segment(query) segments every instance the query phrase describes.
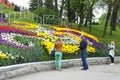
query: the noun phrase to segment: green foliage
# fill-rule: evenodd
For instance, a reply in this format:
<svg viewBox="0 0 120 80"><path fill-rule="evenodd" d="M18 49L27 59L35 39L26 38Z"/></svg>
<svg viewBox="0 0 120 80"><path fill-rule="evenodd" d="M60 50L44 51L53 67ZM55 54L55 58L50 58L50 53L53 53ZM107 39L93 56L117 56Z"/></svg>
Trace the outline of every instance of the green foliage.
<svg viewBox="0 0 120 80"><path fill-rule="evenodd" d="M42 17L44 15L42 14L49 15L56 15L57 13L50 9L40 7L40 8L37 9L33 11L35 13Z"/></svg>
<svg viewBox="0 0 120 80"><path fill-rule="evenodd" d="M0 59L0 66L2 66L14 64L25 63L29 62L33 62L40 61L40 59L41 59L43 55L42 55L44 51L43 47L39 44L37 43L37 39L29 38L25 37L21 37L17 36L14 38L21 43L26 44L24 45L29 45L26 43L30 41L34 43L34 47L30 49L26 49L26 50L19 48L15 48L11 46L6 44L2 44L0 45L0 49L2 52L3 53L9 56L9 58L7 59Z"/></svg>
<svg viewBox="0 0 120 80"><path fill-rule="evenodd" d="M42 19L44 15L44 20L45 24L57 24L58 20L58 17L54 16L57 15L57 12L54 12L54 10L40 7L41 8L38 8L35 10L33 12L38 15L42 17ZM41 20L37 21L40 22L40 21Z"/></svg>
<svg viewBox="0 0 120 80"><path fill-rule="evenodd" d="M45 8L48 9L55 10L53 3L53 0L45 0L45 4L44 2L45 6Z"/></svg>
<svg viewBox="0 0 120 80"><path fill-rule="evenodd" d="M28 42L30 42L30 38L21 37L19 36L15 36L14 38L17 42L21 42L23 44L28 46Z"/></svg>
<svg viewBox="0 0 120 80"><path fill-rule="evenodd" d="M26 58L25 62L33 62L40 61L41 56L42 58L42 53L43 51L42 46L36 43L35 44L35 45L33 49L25 51L25 54L22 55L25 57L25 60Z"/></svg>
<svg viewBox="0 0 120 80"><path fill-rule="evenodd" d="M108 53L108 49L96 49L96 52L94 53L88 53L88 57L105 57L109 56Z"/></svg>
<svg viewBox="0 0 120 80"><path fill-rule="evenodd" d="M50 56L47 51L47 50L43 45L42 47L41 58L40 57L39 61L49 61L50 60Z"/></svg>
<svg viewBox="0 0 120 80"><path fill-rule="evenodd" d="M30 5L29 9L32 11L38 8L43 6L43 0L30 0Z"/></svg>

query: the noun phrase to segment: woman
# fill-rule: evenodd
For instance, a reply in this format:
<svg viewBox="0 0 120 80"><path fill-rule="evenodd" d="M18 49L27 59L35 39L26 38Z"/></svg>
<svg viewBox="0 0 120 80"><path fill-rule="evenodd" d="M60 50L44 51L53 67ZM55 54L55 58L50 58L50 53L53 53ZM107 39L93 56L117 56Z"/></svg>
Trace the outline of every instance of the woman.
<svg viewBox="0 0 120 80"><path fill-rule="evenodd" d="M109 65L114 65L114 59L115 49L115 45L114 41L111 41L110 44L108 44L109 49L108 47L109 51L109 56L111 60L111 64Z"/></svg>
<svg viewBox="0 0 120 80"><path fill-rule="evenodd" d="M58 38L55 43L55 65L57 70L61 71L61 65L62 53L62 45L63 45L60 39L61 38Z"/></svg>

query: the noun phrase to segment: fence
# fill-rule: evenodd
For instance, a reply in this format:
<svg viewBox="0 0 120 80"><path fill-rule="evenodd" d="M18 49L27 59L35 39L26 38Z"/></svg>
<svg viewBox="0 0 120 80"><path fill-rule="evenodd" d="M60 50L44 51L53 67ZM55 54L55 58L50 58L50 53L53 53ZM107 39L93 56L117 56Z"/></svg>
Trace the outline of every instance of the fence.
<svg viewBox="0 0 120 80"><path fill-rule="evenodd" d="M17 21L21 19L25 19L24 18L35 22L38 23L42 24L42 17L39 16L33 13L28 10L23 10L25 11L15 12L10 12L9 15L9 23L11 23L13 21Z"/></svg>

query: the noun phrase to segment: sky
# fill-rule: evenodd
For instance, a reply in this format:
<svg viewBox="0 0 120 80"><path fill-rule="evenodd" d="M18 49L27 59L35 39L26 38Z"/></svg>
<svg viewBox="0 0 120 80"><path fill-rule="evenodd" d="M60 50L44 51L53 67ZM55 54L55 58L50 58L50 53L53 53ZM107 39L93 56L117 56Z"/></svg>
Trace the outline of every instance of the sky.
<svg viewBox="0 0 120 80"><path fill-rule="evenodd" d="M97 9L93 10L93 14L94 14L96 18L100 18L102 14L106 12L105 8L104 11L101 7L100 9L96 8Z"/></svg>
<svg viewBox="0 0 120 80"><path fill-rule="evenodd" d="M12 2L17 5L23 7L28 8L29 6L29 1L31 0L9 0L7 1Z"/></svg>

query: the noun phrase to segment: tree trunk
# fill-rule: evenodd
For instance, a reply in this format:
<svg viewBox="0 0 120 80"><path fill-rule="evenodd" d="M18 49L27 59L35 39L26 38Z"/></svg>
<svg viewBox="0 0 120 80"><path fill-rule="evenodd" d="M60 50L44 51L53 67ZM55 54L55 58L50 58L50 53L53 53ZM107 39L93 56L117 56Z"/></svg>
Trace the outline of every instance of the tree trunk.
<svg viewBox="0 0 120 80"><path fill-rule="evenodd" d="M80 16L80 21L78 27L78 29L80 29L82 24L83 24L84 16L83 18L84 9L83 11L84 6L84 2L83 4L84 0L82 0L82 3L80 3L80 8L79 6L80 10L80 14L79 18Z"/></svg>
<svg viewBox="0 0 120 80"><path fill-rule="evenodd" d="M87 14L87 15L84 26L88 27L87 26L87 24L89 20L89 14Z"/></svg>
<svg viewBox="0 0 120 80"><path fill-rule="evenodd" d="M83 17L84 9L83 11L84 7L84 3L83 5L84 0L82 0L82 3L80 5L80 24L83 24L84 16Z"/></svg>
<svg viewBox="0 0 120 80"><path fill-rule="evenodd" d="M92 31L92 7L91 5L90 12L90 21L89 32L90 34Z"/></svg>
<svg viewBox="0 0 120 80"><path fill-rule="evenodd" d="M113 6L109 5L108 7L108 11L105 24L104 27L103 36L106 36L106 31L108 23L111 13L111 7Z"/></svg>
<svg viewBox="0 0 120 80"><path fill-rule="evenodd" d="M57 1L59 0L55 0L55 11L58 12L58 2Z"/></svg>
<svg viewBox="0 0 120 80"><path fill-rule="evenodd" d="M62 3L60 9L60 19L62 19L62 15L63 11L64 0L62 0Z"/></svg>
<svg viewBox="0 0 120 80"><path fill-rule="evenodd" d="M113 9L112 17L111 20L110 25L113 31L114 30L115 31L116 30L117 20L117 16L119 8L119 5L115 5ZM112 34L111 33L111 35L112 35Z"/></svg>
<svg viewBox="0 0 120 80"><path fill-rule="evenodd" d="M70 0L67 0L67 10L68 22L68 26L71 26L72 21L71 20L71 13L70 4Z"/></svg>

